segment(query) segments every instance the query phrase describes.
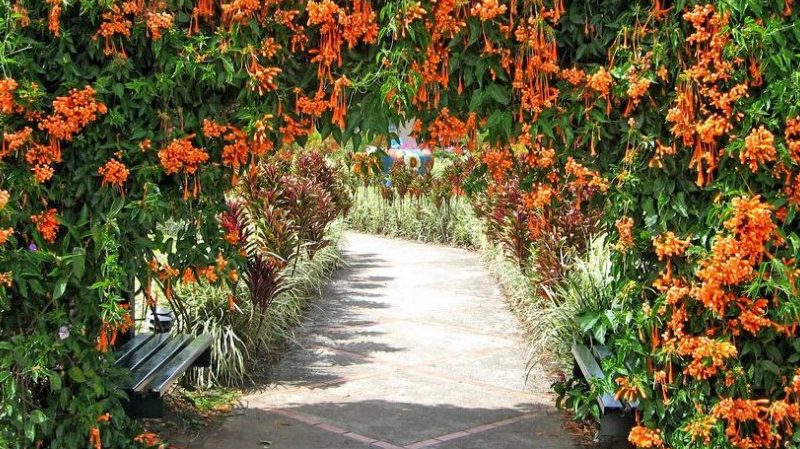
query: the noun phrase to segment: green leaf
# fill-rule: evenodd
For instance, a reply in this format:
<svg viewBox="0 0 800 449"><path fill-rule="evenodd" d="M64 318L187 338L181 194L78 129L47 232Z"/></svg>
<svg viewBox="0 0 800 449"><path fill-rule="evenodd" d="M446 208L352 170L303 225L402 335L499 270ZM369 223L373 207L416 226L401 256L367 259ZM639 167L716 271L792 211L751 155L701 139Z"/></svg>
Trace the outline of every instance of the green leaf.
<svg viewBox="0 0 800 449"><path fill-rule="evenodd" d="M71 261L72 270L73 274L77 280L81 280L84 274L85 270L85 251L81 248L73 248L73 257Z"/></svg>
<svg viewBox="0 0 800 449"><path fill-rule="evenodd" d="M486 90L487 92L494 100L503 105L508 105L511 101L511 97L509 93L498 84L490 84Z"/></svg>
<svg viewBox="0 0 800 449"><path fill-rule="evenodd" d="M65 278L60 278L56 283L56 284L53 291L53 298L54 300L58 299L63 296L66 290L67 283L67 279Z"/></svg>
<svg viewBox="0 0 800 449"><path fill-rule="evenodd" d="M47 416L40 410L33 410L30 417L31 421L36 424L40 424L47 421Z"/></svg>
<svg viewBox="0 0 800 449"><path fill-rule="evenodd" d="M70 368L68 372L69 377L76 382L81 383L85 382L86 378L84 374L82 369L79 367L75 366L75 367Z"/></svg>

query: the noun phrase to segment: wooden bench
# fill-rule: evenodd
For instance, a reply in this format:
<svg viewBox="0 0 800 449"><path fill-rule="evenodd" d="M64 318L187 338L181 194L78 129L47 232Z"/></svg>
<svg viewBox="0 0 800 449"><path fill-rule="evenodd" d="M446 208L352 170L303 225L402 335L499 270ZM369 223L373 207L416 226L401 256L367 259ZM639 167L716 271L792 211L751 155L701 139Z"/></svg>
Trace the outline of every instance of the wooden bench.
<svg viewBox="0 0 800 449"><path fill-rule="evenodd" d="M129 400L125 405L127 413L133 417L157 418L163 416L163 397L175 381L192 366L210 366L210 354L213 337L208 334L196 336L162 333L142 333L134 336L115 351L116 365L127 368L131 371L131 377L121 386L128 392Z"/></svg>
<svg viewBox="0 0 800 449"><path fill-rule="evenodd" d="M622 438L627 438L628 434L634 423L633 417L631 412L636 409L639 402L625 405L618 400L610 393L604 393L597 398L601 410L600 431L597 439L604 440L614 440ZM605 379L606 377L598 361L611 357L612 353L604 346L595 346L590 350L586 345L573 344L572 351L578 369L583 377L588 381L595 379Z"/></svg>

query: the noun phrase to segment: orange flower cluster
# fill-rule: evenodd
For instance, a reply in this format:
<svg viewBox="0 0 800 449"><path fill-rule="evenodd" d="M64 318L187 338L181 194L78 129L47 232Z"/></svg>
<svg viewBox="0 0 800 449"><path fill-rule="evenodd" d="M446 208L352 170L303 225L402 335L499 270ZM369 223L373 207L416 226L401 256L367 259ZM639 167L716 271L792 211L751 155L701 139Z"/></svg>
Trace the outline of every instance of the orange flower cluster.
<svg viewBox="0 0 800 449"><path fill-rule="evenodd" d="M278 86L275 78L282 72L282 69L275 67L263 67L258 61L256 55L252 55L250 62L247 66L247 71L252 80L251 89L261 95L263 95L267 92L276 90Z"/></svg>
<svg viewBox="0 0 800 449"><path fill-rule="evenodd" d="M262 41L260 51L259 49L260 56L266 59L270 59L274 57L281 48L281 45L277 43L273 37L268 37Z"/></svg>
<svg viewBox="0 0 800 449"><path fill-rule="evenodd" d="M19 131L12 133L7 133L3 135L2 149L0 149L0 160L14 153L21 148L27 143L31 141L33 130L29 127L25 127Z"/></svg>
<svg viewBox="0 0 800 449"><path fill-rule="evenodd" d="M673 156L677 154L677 150L674 144L670 146L663 145L662 143L657 141L654 156L650 160L648 164L649 168L664 168L663 161L665 157L669 157Z"/></svg>
<svg viewBox="0 0 800 449"><path fill-rule="evenodd" d="M30 26L31 22L28 10L22 5L17 1L12 7L12 11L16 16L17 22L20 26L24 28Z"/></svg>
<svg viewBox="0 0 800 449"><path fill-rule="evenodd" d="M737 354L737 349L732 343L725 341L719 341L704 337L685 336L678 341L677 349L677 353L682 356L690 356L692 359L684 370L686 374L695 378L702 380L708 379L716 375L725 364L727 359L734 358Z"/></svg>
<svg viewBox="0 0 800 449"><path fill-rule="evenodd" d="M632 229L635 221L630 217L624 216L616 221L615 225L619 235L619 239L615 246L616 250L623 253L633 247L634 243L632 233Z"/></svg>
<svg viewBox="0 0 800 449"><path fill-rule="evenodd" d="M0 79L0 113L8 115L14 113L15 107L14 93L18 87L18 83L14 80L10 78Z"/></svg>
<svg viewBox="0 0 800 449"><path fill-rule="evenodd" d="M773 433L772 413L778 418L777 423L793 414L796 420L800 415L795 407L791 411L786 408L770 408L768 399L750 399L726 398L715 405L711 411L711 415L726 421L725 434L734 446L745 449L754 449L774 447L776 442L780 442L780 438ZM751 427L743 423L751 423L755 425L755 433L748 436L742 436L745 427Z"/></svg>
<svg viewBox="0 0 800 449"><path fill-rule="evenodd" d="M0 272L0 285L5 285L5 286L10 288L12 286L13 282L13 276L12 272Z"/></svg>
<svg viewBox="0 0 800 449"><path fill-rule="evenodd" d="M433 147L440 146L444 148L461 144L466 138L468 141L468 147L472 145L473 140L471 137L476 130L476 116L472 113L466 121L462 121L455 117L450 115L448 108L443 108L433 122L429 125L428 130L430 137L429 147Z"/></svg>
<svg viewBox="0 0 800 449"><path fill-rule="evenodd" d="M507 9L507 5L500 4L498 0L480 0L477 4L473 6L469 13L473 16L479 17L481 21L490 21L501 15L506 13Z"/></svg>
<svg viewBox="0 0 800 449"><path fill-rule="evenodd" d="M522 200L526 208L531 209L541 209L551 205L552 200L555 195L555 193L551 187L543 184L535 184L533 187L531 192L524 194Z"/></svg>
<svg viewBox="0 0 800 449"><path fill-rule="evenodd" d="M497 149L485 152L482 157L482 162L486 165L490 175L493 180L499 183L503 181L506 172L513 167L513 161L510 152L504 149Z"/></svg>
<svg viewBox="0 0 800 449"><path fill-rule="evenodd" d="M257 15L268 2L263 2L256 0L234 0L228 3L221 4L222 16L222 23L230 27L231 27L235 24L244 24Z"/></svg>
<svg viewBox="0 0 800 449"><path fill-rule="evenodd" d="M203 122L203 132L207 137L216 138L222 137L227 143L222 150L222 158L223 164L232 168L234 172L232 183L236 185L237 175L241 166L246 164L251 147L248 141L248 136L240 129L231 125L221 125L206 118ZM259 145L253 145L253 148L264 148ZM262 153L253 153L258 156Z"/></svg>
<svg viewBox="0 0 800 449"><path fill-rule="evenodd" d="M587 76L586 81L587 87L595 92L602 97L608 100L610 95L610 90L613 83L613 80L609 72L606 71L604 67L600 67L597 72Z"/></svg>
<svg viewBox="0 0 800 449"><path fill-rule="evenodd" d="M606 192L609 187L608 182L596 171L592 170L577 162L571 157L569 157L565 166L565 170L568 176L571 177L571 187L576 192L577 202L580 203L582 199L582 194L585 189L594 189L600 192Z"/></svg>
<svg viewBox="0 0 800 449"><path fill-rule="evenodd" d="M48 27L52 34L57 38L60 34L60 18L62 10L62 0L47 0L47 2L50 6L50 9L48 17Z"/></svg>
<svg viewBox="0 0 800 449"><path fill-rule="evenodd" d="M313 57L311 61L318 64L318 77L321 81L325 79L332 80L331 71L334 64L341 65L342 61L342 47L345 40L351 49L360 41L368 44L376 42L378 33L377 16L373 9L369 0L353 0L352 12L348 14L347 9L339 6L331 0L322 0L307 2L308 26L319 26L320 32L320 44L318 48L311 50Z"/></svg>
<svg viewBox="0 0 800 449"><path fill-rule="evenodd" d="M408 4L403 11L399 11L397 19L400 24L399 29L402 37L405 37L408 29L414 21L424 18L427 14L427 10L421 6L420 2L416 0L416 2Z"/></svg>
<svg viewBox="0 0 800 449"><path fill-rule="evenodd" d="M690 166L698 172L696 184L702 187L711 181L719 160L719 140L733 128L732 120L737 119L733 112L733 104L747 94L748 85L738 84L726 90L721 84L733 77L734 63L723 52L730 39L729 32L725 30L728 23L728 15L716 12L714 5L696 5L683 15L684 19L691 23L695 31L686 40L689 52L695 56L694 64L685 71L686 80L678 84L675 105L668 113L666 119L672 124L671 133L682 141L684 145L694 150Z"/></svg>
<svg viewBox="0 0 800 449"><path fill-rule="evenodd" d="M102 449L103 444L102 443L100 429L95 426L90 429L88 443L96 449ZM100 352L105 352L107 349L107 342L104 350ZM98 346L99 348L99 343Z"/></svg>
<svg viewBox="0 0 800 449"><path fill-rule="evenodd" d="M660 435L660 431L637 425L631 429L628 437L628 441L635 446L642 449L655 448L661 448L664 444Z"/></svg>
<svg viewBox="0 0 800 449"><path fill-rule="evenodd" d="M333 92L332 92L329 106L332 112L332 123L336 124L341 129L345 129L345 119L347 102L344 89L350 85L350 81L345 75L335 81Z"/></svg>
<svg viewBox="0 0 800 449"><path fill-rule="evenodd" d="M60 163L62 159L61 150L58 145L44 145L33 142L25 155L26 162L34 173L34 177L37 182L43 183L51 179L54 174L53 164Z"/></svg>
<svg viewBox="0 0 800 449"><path fill-rule="evenodd" d="M191 140L194 136L193 135L182 138L175 139L166 147L162 149L158 152L158 156L166 174L170 175L182 172L189 174L193 174L199 169L200 165L208 161L210 156L202 149L194 147Z"/></svg>
<svg viewBox="0 0 800 449"><path fill-rule="evenodd" d="M195 5L192 11L192 16L190 20L189 35L199 32L200 18L210 19L215 16L214 0L198 0Z"/></svg>
<svg viewBox="0 0 800 449"><path fill-rule="evenodd" d="M586 78L585 72L577 67L565 69L561 70L561 77L569 83L574 86L578 86L582 84Z"/></svg>
<svg viewBox="0 0 800 449"><path fill-rule="evenodd" d="M623 377L619 377L614 381L618 384L618 388L615 394L615 399L619 400L621 399L631 403L638 398L645 398L647 397L646 393L642 387L634 384L629 378Z"/></svg>
<svg viewBox="0 0 800 449"><path fill-rule="evenodd" d="M207 282L211 284L217 283L220 279L220 275L227 276L233 282L238 281L238 273L235 269L227 270L229 263L221 254L218 254L215 265L199 266L191 268L185 268L181 276L181 281L186 284L196 283L198 279L195 274Z"/></svg>
<svg viewBox="0 0 800 449"><path fill-rule="evenodd" d="M93 37L94 40L101 36L104 38L104 53L107 55L118 54L125 57L124 46L120 52L113 41L114 36L118 35L127 38L131 36L132 21L125 16L128 12L137 14L140 10L137 3L133 2L127 2L122 6L114 4L109 9L102 14L102 23Z"/></svg>
<svg viewBox="0 0 800 449"><path fill-rule="evenodd" d="M549 13L537 7L532 15L526 20L521 20L514 33L516 40L520 43L514 64L513 88L519 92L521 97L520 108L520 121L524 112L532 112L534 120L542 110L553 106L559 94L558 89L551 85L552 78L562 73L558 64L557 42L551 30L544 20Z"/></svg>
<svg viewBox="0 0 800 449"><path fill-rule="evenodd" d="M628 97L628 103L623 115L628 116L633 111L647 92L652 82L652 81L647 78L639 76L635 71L631 70L628 74L627 80L629 84L626 93Z"/></svg>
<svg viewBox="0 0 800 449"><path fill-rule="evenodd" d="M419 77L421 84L417 86L417 90L413 99L414 105L426 105L430 107L438 107L440 98L440 89L449 87L450 56L449 41L459 33L466 25L464 18L467 5L463 2L455 0L439 0L433 5L432 14L424 24L431 36L421 65L416 60L412 64L409 76L409 83L413 82L415 73Z"/></svg>
<svg viewBox="0 0 800 449"><path fill-rule="evenodd" d="M536 142L533 142L530 135L530 125L523 125L522 134L518 141L518 145L511 148L521 147L528 150L522 155L522 160L530 167L536 169L549 169L556 163L556 153L555 149L549 146L545 146L542 142L542 135L537 136ZM514 149L515 155L520 156L521 151Z"/></svg>
<svg viewBox="0 0 800 449"><path fill-rule="evenodd" d="M0 210L4 209L8 203L10 199L10 193L6 190L4 190L0 189Z"/></svg>
<svg viewBox="0 0 800 449"><path fill-rule="evenodd" d="M721 316L725 315L728 305L734 302L738 297L726 289L741 284L751 279L754 273L754 267L761 262L767 250L766 246L776 235L777 228L772 219L772 206L762 202L759 195L748 198L737 198L733 200L734 215L723 224L733 235L720 238L714 243L710 256L700 261L700 268L696 274L701 283L693 289L692 295L706 307Z"/></svg>
<svg viewBox="0 0 800 449"><path fill-rule="evenodd" d="M752 131L745 139L745 147L740 156L741 163L749 166L750 170L755 173L759 167L767 162L771 162L776 160L777 154L774 144L774 135L762 125L756 130Z"/></svg>
<svg viewBox="0 0 800 449"><path fill-rule="evenodd" d="M60 221L56 215L58 211L54 208L52 208L40 214L32 215L31 220L35 225L37 230L45 241L49 243L54 243L55 241L60 223Z"/></svg>
<svg viewBox="0 0 800 449"><path fill-rule="evenodd" d="M106 105L97 101L95 91L90 85L81 90L72 89L67 96L56 98L53 102L53 113L40 122L39 128L49 134L52 139L71 141L74 135L78 133L86 126L97 119L98 115L107 114Z"/></svg>
<svg viewBox="0 0 800 449"><path fill-rule="evenodd" d="M339 21L343 28L343 37L348 43L348 47L352 49L360 41L368 44L376 42L379 29L377 22L377 16L373 9L369 0L353 0L353 10L352 14L340 16Z"/></svg>
<svg viewBox="0 0 800 449"><path fill-rule="evenodd" d="M298 87L296 91L298 95L295 104L295 109L298 114L303 114L318 118L322 116L323 113L329 109L330 105L330 101L326 99L324 91L317 91L315 97L312 98L304 95L300 95L301 91Z"/></svg>
<svg viewBox="0 0 800 449"><path fill-rule="evenodd" d="M115 345L119 334L127 332L133 325L133 320L131 314L127 311L120 316L121 321L113 323L105 321L102 323L96 346L97 350L101 352L107 352L111 347ZM128 305L122 305L123 308L127 309Z"/></svg>
<svg viewBox="0 0 800 449"><path fill-rule="evenodd" d="M144 293L147 306L156 306L156 299L152 294L152 280L151 275L155 275L157 279L163 283L164 289L164 294L167 299L172 299L172 286L174 281L180 273L177 269L173 268L168 262L161 264L157 259L153 258L149 263L149 271L148 278L144 284Z"/></svg>
<svg viewBox="0 0 800 449"><path fill-rule="evenodd" d="M195 135L191 135L186 137L173 140L169 145L158 152L158 156L166 174L170 175L182 172L187 175L194 175L202 164L209 160L209 154L201 148L194 147L191 140ZM196 176L194 179L194 185L190 194L188 180L185 176L183 197L185 201L192 197L197 197L200 192L200 187Z"/></svg>
<svg viewBox="0 0 800 449"><path fill-rule="evenodd" d="M653 239L656 254L660 260L683 255L690 244L689 240L680 240L673 232L669 231Z"/></svg>
<svg viewBox="0 0 800 449"><path fill-rule="evenodd" d="M792 160L795 164L800 165L800 116L786 120L785 137L790 156Z"/></svg>
<svg viewBox="0 0 800 449"><path fill-rule="evenodd" d="M298 136L308 135L313 132L310 120L302 119L298 121L287 114L282 115L283 125L279 127L279 130L283 144L290 145L295 142Z"/></svg>
<svg viewBox="0 0 800 449"><path fill-rule="evenodd" d="M174 15L166 12L147 12L145 16L146 24L150 35L153 40L158 40L161 38L163 31L171 28L174 23Z"/></svg>
<svg viewBox="0 0 800 449"><path fill-rule="evenodd" d="M101 184L101 186L109 185L121 191L124 189L124 185L128 178L130 173L129 169L125 165L125 164L115 159L111 159L98 169L98 173L103 177Z"/></svg>
<svg viewBox="0 0 800 449"><path fill-rule="evenodd" d="M717 418L712 415L702 415L685 426L685 430L695 442L699 440L704 444L709 444L712 431L717 422Z"/></svg>
<svg viewBox="0 0 800 449"><path fill-rule="evenodd" d="M8 240L14 233L14 229L10 227L5 229L0 229L0 245L4 245Z"/></svg>

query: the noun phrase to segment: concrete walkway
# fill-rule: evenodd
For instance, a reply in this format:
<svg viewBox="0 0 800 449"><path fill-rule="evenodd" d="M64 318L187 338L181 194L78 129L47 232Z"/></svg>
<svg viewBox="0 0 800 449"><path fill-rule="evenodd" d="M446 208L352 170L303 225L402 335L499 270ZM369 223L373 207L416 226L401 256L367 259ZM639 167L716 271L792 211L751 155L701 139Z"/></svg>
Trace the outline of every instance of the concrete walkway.
<svg viewBox="0 0 800 449"><path fill-rule="evenodd" d="M358 234L349 234L345 255L347 266L339 271L310 312L307 322L298 330L297 342L274 370L272 384L264 391L245 397L240 408L197 447L207 449L340 449L349 448L420 449L553 449L572 448L571 438L562 430L560 413L554 408L547 375L540 371L533 372L527 385L525 379L526 352L516 322L477 255L468 251L416 244Z"/></svg>

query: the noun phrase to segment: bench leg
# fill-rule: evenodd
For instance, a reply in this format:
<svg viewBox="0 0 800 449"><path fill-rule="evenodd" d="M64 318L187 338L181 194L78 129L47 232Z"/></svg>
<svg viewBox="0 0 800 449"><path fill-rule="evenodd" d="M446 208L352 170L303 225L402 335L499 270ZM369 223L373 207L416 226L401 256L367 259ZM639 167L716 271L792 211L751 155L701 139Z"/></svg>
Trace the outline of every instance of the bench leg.
<svg viewBox="0 0 800 449"><path fill-rule="evenodd" d="M604 413L601 418L598 438L602 444L625 442L629 433L634 424L634 420L632 415L624 415L617 412Z"/></svg>
<svg viewBox="0 0 800 449"><path fill-rule="evenodd" d="M207 348L195 361L192 365L194 367L202 367L207 368L211 366L211 347Z"/></svg>
<svg viewBox="0 0 800 449"><path fill-rule="evenodd" d="M163 399L161 396L154 394L130 394L130 400L122 403L127 415L133 418L162 418L164 415L164 406Z"/></svg>

